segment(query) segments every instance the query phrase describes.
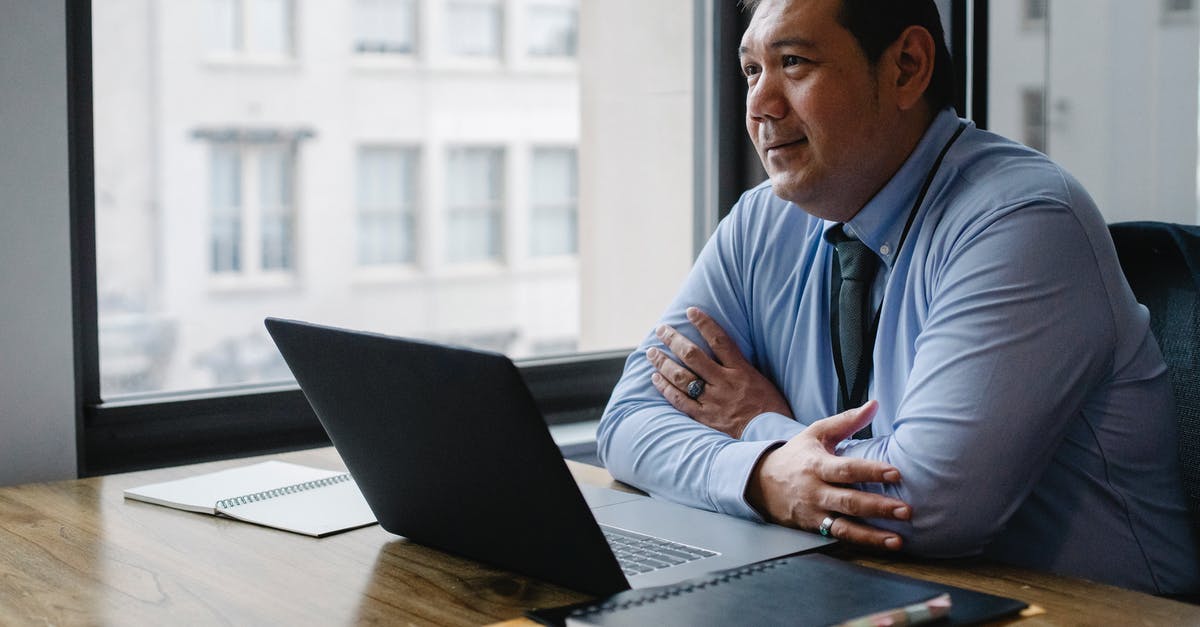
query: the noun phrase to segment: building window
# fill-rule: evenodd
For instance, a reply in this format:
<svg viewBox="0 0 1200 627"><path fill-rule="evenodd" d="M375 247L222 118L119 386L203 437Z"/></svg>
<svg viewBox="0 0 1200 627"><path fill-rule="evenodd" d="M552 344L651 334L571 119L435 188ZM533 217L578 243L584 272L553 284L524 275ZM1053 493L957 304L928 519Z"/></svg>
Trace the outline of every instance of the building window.
<svg viewBox="0 0 1200 627"><path fill-rule="evenodd" d="M1022 5L1022 21L1025 28L1032 29L1039 29L1044 28L1048 13L1048 4L1049 0L1023 0Z"/></svg>
<svg viewBox="0 0 1200 627"><path fill-rule="evenodd" d="M208 0L209 12L209 47L211 51L224 54L271 57L287 57L293 54L293 6L291 0Z"/></svg>
<svg viewBox="0 0 1200 627"><path fill-rule="evenodd" d="M1028 146L1043 153L1046 149L1046 122L1044 90L1040 87L1030 87L1024 89L1021 94L1021 104L1023 119L1023 126L1022 141Z"/></svg>
<svg viewBox="0 0 1200 627"><path fill-rule="evenodd" d="M293 270L294 265L295 234L293 192L294 153L288 145L249 146L236 144L214 144L211 151L210 168L210 202L211 216L209 241L210 271L214 274L253 274Z"/></svg>
<svg viewBox="0 0 1200 627"><path fill-rule="evenodd" d="M500 58L503 48L503 12L500 3L495 0L451 0L446 6L446 39L450 52L456 56L475 57Z"/></svg>
<svg viewBox="0 0 1200 627"><path fill-rule="evenodd" d="M354 6L354 51L360 53L411 55L417 51L417 13L416 0L356 0Z"/></svg>
<svg viewBox="0 0 1200 627"><path fill-rule="evenodd" d="M502 256L504 176L504 150L499 148L463 147L449 150L446 184L447 210L447 259L452 262L499 260Z"/></svg>
<svg viewBox="0 0 1200 627"><path fill-rule="evenodd" d="M576 151L572 148L537 148L532 153L530 200L530 254L534 256L568 255L577 253L577 213L578 181Z"/></svg>
<svg viewBox="0 0 1200 627"><path fill-rule="evenodd" d="M533 4L527 8L527 26L528 54L533 57L570 58L576 57L578 29L578 8L574 5L551 5Z"/></svg>
<svg viewBox="0 0 1200 627"><path fill-rule="evenodd" d="M1162 0L1162 8L1163 22L1168 24L1181 23L1187 24L1194 23L1196 11L1196 5L1195 0Z"/></svg>
<svg viewBox="0 0 1200 627"><path fill-rule="evenodd" d="M411 264L415 259L417 185L418 169L418 150L413 148L371 147L359 149L357 169L357 255L359 265Z"/></svg>

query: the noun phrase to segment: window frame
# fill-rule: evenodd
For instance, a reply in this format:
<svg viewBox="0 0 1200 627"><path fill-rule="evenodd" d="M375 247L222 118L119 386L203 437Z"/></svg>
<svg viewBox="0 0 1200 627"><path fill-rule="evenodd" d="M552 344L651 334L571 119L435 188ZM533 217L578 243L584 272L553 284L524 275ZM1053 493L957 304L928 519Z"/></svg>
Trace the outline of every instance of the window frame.
<svg viewBox="0 0 1200 627"><path fill-rule="evenodd" d="M100 395L92 100L91 1L67 2L69 144L76 383L78 475L87 476L329 445L328 438L296 384L234 386L191 393L154 393L104 401ZM694 254L698 253L719 220L756 175L758 165L743 128L744 84L736 64L736 48L748 17L733 3L720 0L693 0L695 13L695 207ZM598 419L623 368L629 349L547 358L521 359L516 362L548 424L560 424ZM952 49L971 47L972 89L959 88L960 113L968 95L972 102L986 102L986 35L966 43L968 2L975 31L986 33L987 0L953 0L950 35ZM959 63L960 85L966 86L967 64ZM983 127L982 110L972 109L978 123Z"/></svg>

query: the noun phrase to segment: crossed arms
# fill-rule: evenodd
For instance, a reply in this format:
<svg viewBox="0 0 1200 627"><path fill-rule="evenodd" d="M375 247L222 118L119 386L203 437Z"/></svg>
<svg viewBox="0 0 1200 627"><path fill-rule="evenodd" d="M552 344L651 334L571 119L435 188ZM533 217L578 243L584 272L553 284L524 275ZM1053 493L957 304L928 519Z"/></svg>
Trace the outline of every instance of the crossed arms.
<svg viewBox="0 0 1200 627"><path fill-rule="evenodd" d="M1112 324L1085 239L1069 210L1059 206L1001 215L956 239L956 250L913 252L937 267L914 268L926 283L926 300L885 312L881 333L896 337L877 351L874 392L880 401L829 418L832 386L818 350L808 349L823 321L806 315L804 285L820 280L826 266L808 261L819 253L806 218L781 215L768 233L745 212L735 211L719 228L656 333L631 357L599 429L600 453L613 476L658 495L690 505L812 530L828 515L837 514L832 535L857 543L940 556L975 554L997 533L1036 484L1091 387L1109 368ZM774 269L763 261L775 247L795 247L799 266ZM698 403L682 392L695 375L709 382ZM845 439L874 417L876 437L858 442ZM807 243L778 240L781 232L809 233ZM774 327L763 320L786 320Z"/></svg>

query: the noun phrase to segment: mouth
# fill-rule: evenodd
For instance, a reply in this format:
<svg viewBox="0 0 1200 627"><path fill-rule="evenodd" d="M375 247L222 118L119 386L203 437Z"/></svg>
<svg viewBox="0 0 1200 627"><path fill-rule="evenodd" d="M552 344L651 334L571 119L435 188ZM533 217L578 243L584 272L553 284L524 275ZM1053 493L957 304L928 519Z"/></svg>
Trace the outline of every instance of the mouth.
<svg viewBox="0 0 1200 627"><path fill-rule="evenodd" d="M763 151L769 154L776 151L799 146L806 145L808 141L807 137L802 137L797 139L783 140L773 142L768 144Z"/></svg>

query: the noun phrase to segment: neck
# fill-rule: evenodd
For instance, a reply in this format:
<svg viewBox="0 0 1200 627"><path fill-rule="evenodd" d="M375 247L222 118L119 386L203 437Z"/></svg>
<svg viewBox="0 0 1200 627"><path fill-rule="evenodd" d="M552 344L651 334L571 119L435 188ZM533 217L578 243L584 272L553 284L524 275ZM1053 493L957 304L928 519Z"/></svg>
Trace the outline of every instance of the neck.
<svg viewBox="0 0 1200 627"><path fill-rule="evenodd" d="M881 175L861 198L846 205L854 209L832 212L828 219L839 222L848 222L891 180L908 159L932 124L937 114L928 104L922 101L921 105L900 113L895 129L886 140L889 145L895 148L880 162L878 170Z"/></svg>

